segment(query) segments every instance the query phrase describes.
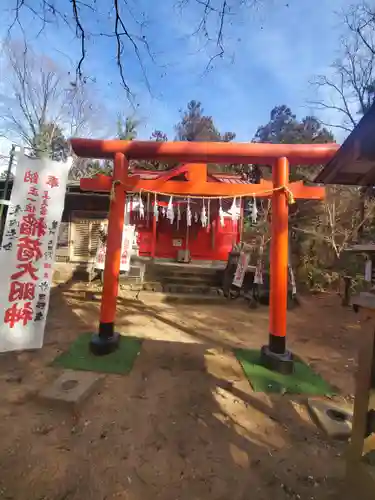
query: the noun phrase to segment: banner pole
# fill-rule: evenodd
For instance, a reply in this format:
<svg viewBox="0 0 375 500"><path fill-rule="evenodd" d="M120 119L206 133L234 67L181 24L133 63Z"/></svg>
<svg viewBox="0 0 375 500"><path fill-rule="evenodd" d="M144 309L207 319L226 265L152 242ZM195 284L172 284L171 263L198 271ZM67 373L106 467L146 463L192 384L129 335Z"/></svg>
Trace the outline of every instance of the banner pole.
<svg viewBox="0 0 375 500"><path fill-rule="evenodd" d="M15 153L15 145L13 144L10 151L10 155L6 175L4 186L4 191L3 189L1 200L2 202L6 200L7 200L7 195L8 191L11 172L12 167ZM3 230L4 226L3 215L4 207L5 203L0 203L0 222L1 226L0 237L0 243L2 242Z"/></svg>

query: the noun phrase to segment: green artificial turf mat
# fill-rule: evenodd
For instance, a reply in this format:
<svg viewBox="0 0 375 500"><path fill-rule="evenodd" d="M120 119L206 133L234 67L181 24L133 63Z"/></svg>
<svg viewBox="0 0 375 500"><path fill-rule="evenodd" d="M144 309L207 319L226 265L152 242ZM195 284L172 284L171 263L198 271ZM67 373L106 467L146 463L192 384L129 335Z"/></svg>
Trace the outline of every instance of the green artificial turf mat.
<svg viewBox="0 0 375 500"><path fill-rule="evenodd" d="M261 360L260 351L256 350L234 349L235 355L242 367L245 375L255 392L302 394L311 396L314 395L330 395L334 394L333 388L300 359L295 357L294 366L294 372L289 375L284 375L268 369L261 365Z"/></svg>
<svg viewBox="0 0 375 500"><path fill-rule="evenodd" d="M138 338L121 336L119 348L114 352L104 356L96 356L91 353L89 349L89 342L92 335L88 333L82 335L75 340L68 350L60 355L53 361L52 365L62 367L66 369L81 370L96 372L118 374L126 374L130 372L133 366L135 360L140 352L142 341Z"/></svg>

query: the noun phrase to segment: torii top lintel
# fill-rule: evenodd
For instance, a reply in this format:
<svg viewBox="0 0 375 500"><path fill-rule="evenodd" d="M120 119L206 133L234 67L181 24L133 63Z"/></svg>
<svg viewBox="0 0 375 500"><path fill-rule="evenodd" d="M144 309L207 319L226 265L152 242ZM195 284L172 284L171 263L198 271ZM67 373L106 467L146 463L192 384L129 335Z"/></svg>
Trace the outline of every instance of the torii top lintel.
<svg viewBox="0 0 375 500"><path fill-rule="evenodd" d="M260 163L273 165L277 158L286 157L291 165L323 164L330 160L339 148L338 144L333 143L325 144L287 144L253 143L209 142L167 142L145 141L101 140L78 138L70 139L74 153L81 157L104 159L114 158L115 153L122 153L129 159L157 160L183 162L198 163L202 162L209 163Z"/></svg>

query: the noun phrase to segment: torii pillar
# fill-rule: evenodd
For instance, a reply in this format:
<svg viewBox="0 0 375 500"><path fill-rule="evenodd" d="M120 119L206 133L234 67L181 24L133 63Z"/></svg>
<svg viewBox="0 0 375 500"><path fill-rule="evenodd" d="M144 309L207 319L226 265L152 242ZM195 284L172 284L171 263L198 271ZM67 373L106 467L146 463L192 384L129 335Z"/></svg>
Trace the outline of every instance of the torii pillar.
<svg viewBox="0 0 375 500"><path fill-rule="evenodd" d="M115 324L121 256L123 230L126 198L126 194L123 188L122 182L126 179L128 171L128 162L123 153L116 153L114 157L113 182L110 192L110 208L108 220L107 245L103 281L103 288L100 315L99 329L97 334L93 334L90 343L90 349L93 354L100 355L109 354L118 348L120 337L114 328Z"/></svg>
<svg viewBox="0 0 375 500"><path fill-rule="evenodd" d="M286 344L286 326L288 275L288 205L291 197L309 199L323 199L325 192L324 188L304 186L302 182L289 183L289 160L295 165L302 164L322 164L331 158L339 147L335 144L325 144L301 145L249 143L245 144L227 143L211 143L135 141L72 139L72 147L77 155L95 158L115 158L115 165L113 177L100 175L92 179L81 179L81 189L91 191L106 191L116 195L111 197L102 301L98 334L93 335L90 346L93 353L99 355L108 354L118 347L119 337L115 332L115 320L125 199L125 192L130 191L141 191L162 192L169 195L182 196L197 195L208 197L232 196L236 197L248 195L250 190L256 196L263 197L272 196L271 278L270 305L269 344L261 348L262 363L269 368L285 374L293 372L293 357ZM128 177L128 159L163 160L197 163L261 163L272 164L272 182L263 181L259 184L229 184L208 182L206 172L198 165L192 165L185 182L173 181L168 178L144 181L134 176Z"/></svg>
<svg viewBox="0 0 375 500"><path fill-rule="evenodd" d="M265 366L283 373L291 373L293 369L293 357L286 344L287 311L288 289L288 269L289 241L288 220L289 212L287 194L281 188L289 185L289 162L285 156L277 160L272 172L273 189L271 211L271 237L270 282L269 342L270 343L261 348L261 359Z"/></svg>

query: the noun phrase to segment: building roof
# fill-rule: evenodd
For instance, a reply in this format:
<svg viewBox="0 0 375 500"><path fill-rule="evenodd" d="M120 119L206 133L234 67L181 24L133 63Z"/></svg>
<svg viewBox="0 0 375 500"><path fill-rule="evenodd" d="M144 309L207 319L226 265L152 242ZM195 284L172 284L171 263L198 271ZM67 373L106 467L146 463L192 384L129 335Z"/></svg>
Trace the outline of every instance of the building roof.
<svg viewBox="0 0 375 500"><path fill-rule="evenodd" d="M375 102L347 138L341 147L316 178L314 182L326 184L359 185L364 186L375 185Z"/></svg>
<svg viewBox="0 0 375 500"><path fill-rule="evenodd" d="M142 180L150 180L165 177L169 179L177 176L184 173L188 168L188 164L185 163L171 169L160 171L151 171L140 169L135 169L131 171L131 175L139 175ZM207 173L209 180L228 183L241 184L247 184L246 180L243 179L240 175L232 173L218 172L213 173Z"/></svg>
<svg viewBox="0 0 375 500"><path fill-rule="evenodd" d="M214 177L221 182L225 183L238 184L249 184L247 181L240 176L239 175L227 176L222 176L219 174L214 174Z"/></svg>

